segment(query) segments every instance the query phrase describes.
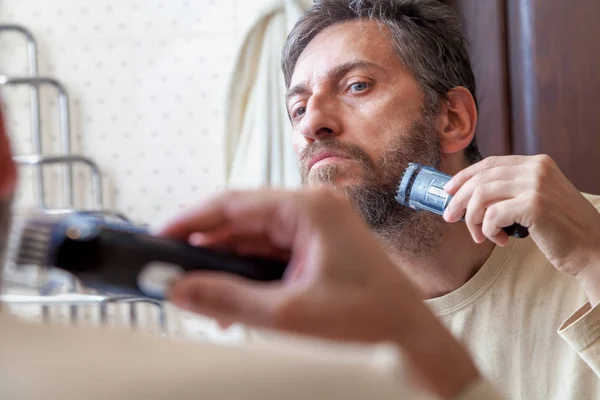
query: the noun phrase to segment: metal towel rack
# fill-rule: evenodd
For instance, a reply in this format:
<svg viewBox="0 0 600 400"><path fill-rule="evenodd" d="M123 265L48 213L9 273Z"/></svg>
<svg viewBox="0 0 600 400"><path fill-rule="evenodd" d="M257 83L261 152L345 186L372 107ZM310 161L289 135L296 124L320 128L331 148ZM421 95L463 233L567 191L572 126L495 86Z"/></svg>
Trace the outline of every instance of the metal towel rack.
<svg viewBox="0 0 600 400"><path fill-rule="evenodd" d="M67 92L63 85L55 79L47 77L31 76L33 77L16 77L0 76L0 86L29 86L35 89L39 96L39 86L46 85L54 87L58 94L59 113L60 119L61 144L63 155L71 155L71 133L70 122L69 101ZM67 201L68 208L74 208L73 183L72 163L69 159L65 159L59 162L65 164L65 170L66 178L64 182L63 194ZM41 146L41 133L39 138L34 139L34 144L39 148L34 150L39 154L43 154L43 150ZM44 198L43 192L41 196L38 193L38 205L43 209L47 209ZM39 189L45 187L43 174L39 179L43 182L42 183L37 185ZM39 114L40 110L38 107L34 107L38 115L35 116L36 120L40 120Z"/></svg>
<svg viewBox="0 0 600 400"><path fill-rule="evenodd" d="M130 221L124 214L107 209L103 199L102 176L99 166L90 158L72 153L69 99L67 90L57 79L40 75L38 69L38 48L34 35L24 26L12 25L0 25L0 33L15 33L24 37L27 44L28 76L12 76L8 74L0 74L0 86L28 86L30 93L30 112L33 154L15 155L14 159L19 167L35 167L35 205L41 212L52 215L79 212L93 213L103 217ZM5 292L0 294L0 304L12 309L23 307L40 307L42 323L51 321L51 311L53 307L64 306L69 307L69 324L76 324L80 322L80 307L97 306L100 324L106 324L109 319L109 306L117 304L129 307L128 324L134 330L139 324L139 305L146 305L157 310L157 324L161 335L167 335L167 315L164 303L152 299L130 296L120 296L105 295L83 288L76 279L65 275L53 285L39 285L42 278L48 274L48 269L38 266L33 266L26 280L13 266L6 265L4 278ZM57 91L59 110L61 154L46 154L43 148L43 133L40 115L41 108L40 93L40 86L51 86ZM49 208L45 198L44 165L63 165L64 182L62 193L66 203L63 208ZM74 199L73 165L81 164L90 169L93 204L92 209L83 209L76 206Z"/></svg>
<svg viewBox="0 0 600 400"><path fill-rule="evenodd" d="M27 64L30 77L36 77L39 75L38 70L38 58L37 43L34 36L26 29L17 25L0 25L0 33L11 32L17 33L25 38L27 45ZM42 140L40 110L40 98L38 86L30 86L30 112L32 135L32 143L33 151L38 154L42 154ZM44 181L41 166L36 169L36 189L35 196L38 204L45 208L44 197Z"/></svg>

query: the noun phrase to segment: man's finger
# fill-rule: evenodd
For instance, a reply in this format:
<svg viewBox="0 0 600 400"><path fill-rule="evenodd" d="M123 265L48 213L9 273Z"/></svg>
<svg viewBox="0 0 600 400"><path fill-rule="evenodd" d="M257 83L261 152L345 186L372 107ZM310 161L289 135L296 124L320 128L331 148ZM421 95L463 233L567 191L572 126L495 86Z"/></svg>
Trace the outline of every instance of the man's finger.
<svg viewBox="0 0 600 400"><path fill-rule="evenodd" d="M513 198L508 200L499 202L494 204L487 209L482 225L482 231L485 236L502 246L508 244L508 237L502 229L517 223L522 224L522 217L525 213L527 208L526 202L519 198Z"/></svg>
<svg viewBox="0 0 600 400"><path fill-rule="evenodd" d="M167 222L155 230L157 235L182 239L187 239L192 233L223 229L230 229L232 233L267 233L269 225L275 219L279 223L284 225L289 221L281 220L279 210L282 204L291 200L291 194L283 191L267 190L257 190L255 191L239 192L235 191L227 192L212 197L198 205L190 208ZM294 217L294 212L287 217Z"/></svg>
<svg viewBox="0 0 600 400"><path fill-rule="evenodd" d="M169 299L173 304L186 310L208 316L216 319L256 326L272 327L276 318L278 309L285 296L283 283L279 282L256 282L235 276L223 273L202 272L187 275L182 279L176 282L171 289Z"/></svg>
<svg viewBox="0 0 600 400"><path fill-rule="evenodd" d="M494 181L478 186L471 197L466 207L465 221L476 243L482 243L487 238L482 232L482 225L487 207L494 203L512 198L518 194L517 186L512 181ZM461 193L463 189L458 192Z"/></svg>
<svg viewBox="0 0 600 400"><path fill-rule="evenodd" d="M225 330L226 330L231 326L235 324L235 322L227 321L223 319L216 321L220 329Z"/></svg>
<svg viewBox="0 0 600 400"><path fill-rule="evenodd" d="M531 157L527 156L504 156L500 157L489 157L464 169L453 176L451 180L447 182L443 189L453 196L459 188L476 175L485 170L501 167L513 166L517 167L526 162Z"/></svg>
<svg viewBox="0 0 600 400"><path fill-rule="evenodd" d="M225 245L230 244L234 238L234 235L229 225L223 225L211 231L197 232L192 233L188 238L188 243L194 246L203 247L212 247Z"/></svg>
<svg viewBox="0 0 600 400"><path fill-rule="evenodd" d="M160 226L153 228L153 232L157 235L176 239L187 240L192 233L221 229L226 222L226 217L224 208L221 199L225 200L226 194L221 194L212 197L179 213L174 217L161 224Z"/></svg>
<svg viewBox="0 0 600 400"><path fill-rule="evenodd" d="M506 174L508 178L500 180L495 180L482 182L476 178L461 187L451 200L444 213L445 220L449 222L454 222L458 221L465 216L465 212L469 208L473 208L470 213L477 211L476 208L484 209L491 203L505 199L518 196L520 192L519 184L512 179L516 179L513 174L517 172L513 169L519 169L515 167L510 169ZM482 221L469 220L477 224ZM474 213L475 217L481 213Z"/></svg>
<svg viewBox="0 0 600 400"><path fill-rule="evenodd" d="M215 231L207 232L197 232L190 235L188 241L192 246L222 249L226 249L234 252L242 256L264 257L284 261L288 261L291 253L289 249L284 249L274 245L272 240L265 233L257 234L233 234L230 229L218 229Z"/></svg>

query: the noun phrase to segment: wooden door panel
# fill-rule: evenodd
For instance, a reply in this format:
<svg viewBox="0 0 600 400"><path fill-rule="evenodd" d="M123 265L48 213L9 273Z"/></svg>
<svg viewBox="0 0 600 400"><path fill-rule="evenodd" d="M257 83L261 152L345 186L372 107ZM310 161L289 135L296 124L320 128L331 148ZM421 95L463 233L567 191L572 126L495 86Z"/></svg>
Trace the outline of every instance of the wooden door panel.
<svg viewBox="0 0 600 400"><path fill-rule="evenodd" d="M477 84L477 94L479 105L479 118L476 133L477 141L483 156L511 154L511 132L509 98L509 84L506 53L505 10L505 0L448 0L444 2L456 9L461 16L463 24L463 33L469 43L469 52Z"/></svg>
<svg viewBox="0 0 600 400"><path fill-rule="evenodd" d="M566 175L580 190L600 194L600 80L600 0L508 0L509 53L511 76L512 132L513 152L521 154L545 153L552 156Z"/></svg>

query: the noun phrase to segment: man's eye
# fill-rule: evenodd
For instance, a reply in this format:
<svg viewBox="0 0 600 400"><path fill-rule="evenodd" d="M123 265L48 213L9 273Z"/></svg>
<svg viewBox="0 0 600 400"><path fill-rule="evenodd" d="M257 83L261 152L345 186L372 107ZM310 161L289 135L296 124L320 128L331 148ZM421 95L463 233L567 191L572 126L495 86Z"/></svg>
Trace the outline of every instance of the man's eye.
<svg viewBox="0 0 600 400"><path fill-rule="evenodd" d="M298 118L303 116L305 114L306 110L306 108L304 107L298 107L293 113L292 117L294 118Z"/></svg>
<svg viewBox="0 0 600 400"><path fill-rule="evenodd" d="M351 92L361 92L369 88L369 84L365 82L358 82L350 85L349 88Z"/></svg>

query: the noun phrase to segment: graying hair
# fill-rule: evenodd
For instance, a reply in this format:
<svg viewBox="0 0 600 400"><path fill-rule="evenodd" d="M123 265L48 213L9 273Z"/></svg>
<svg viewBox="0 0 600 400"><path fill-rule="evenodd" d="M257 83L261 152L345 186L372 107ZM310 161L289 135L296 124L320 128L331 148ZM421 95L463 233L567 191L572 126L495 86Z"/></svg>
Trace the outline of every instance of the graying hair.
<svg viewBox="0 0 600 400"><path fill-rule="evenodd" d="M440 99L447 99L447 92L458 86L463 86L471 92L477 108L476 91L476 84L467 50L467 43L460 30L460 20L452 9L436 0L316 0L314 5L300 18L288 36L282 55L282 66L286 87L289 88L292 75L299 57L315 36L328 27L344 22L359 19L376 20L391 30L393 44L402 62L415 77L425 95L427 111L434 112L439 109ZM482 158L474 137L465 151L465 157L469 163L475 163Z"/></svg>

